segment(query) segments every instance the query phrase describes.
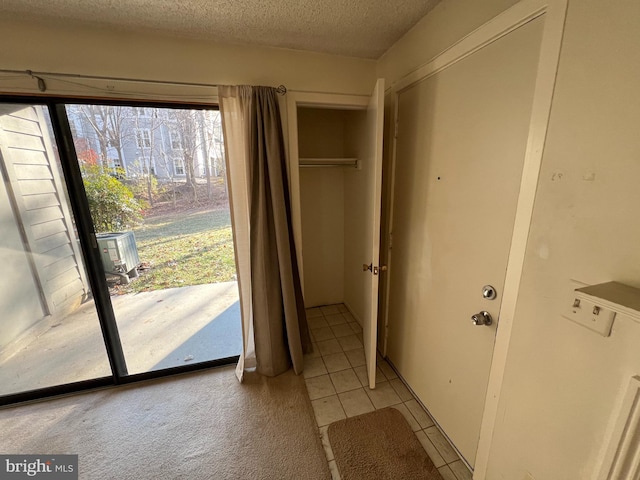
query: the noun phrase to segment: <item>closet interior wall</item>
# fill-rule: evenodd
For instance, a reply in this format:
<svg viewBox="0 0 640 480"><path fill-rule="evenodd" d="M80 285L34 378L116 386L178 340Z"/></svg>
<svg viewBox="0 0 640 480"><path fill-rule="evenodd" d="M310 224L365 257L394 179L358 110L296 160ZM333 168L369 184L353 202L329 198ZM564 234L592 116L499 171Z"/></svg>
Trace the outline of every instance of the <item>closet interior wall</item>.
<svg viewBox="0 0 640 480"><path fill-rule="evenodd" d="M358 234L364 219L361 204L366 191L361 170L348 166L300 167L300 191L305 307L344 303L358 321L362 318L364 296L361 279L365 247L361 242ZM365 161L364 129L366 124L366 112L362 110L351 110L311 107L297 107L299 156L301 160L306 158L323 159L357 158L361 162Z"/></svg>

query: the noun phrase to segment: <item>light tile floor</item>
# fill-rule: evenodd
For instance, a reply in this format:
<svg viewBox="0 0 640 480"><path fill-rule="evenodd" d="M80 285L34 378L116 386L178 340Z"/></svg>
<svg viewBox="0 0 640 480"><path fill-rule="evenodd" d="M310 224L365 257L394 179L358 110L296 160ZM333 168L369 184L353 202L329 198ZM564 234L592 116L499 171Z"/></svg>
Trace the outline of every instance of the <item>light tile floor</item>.
<svg viewBox="0 0 640 480"><path fill-rule="evenodd" d="M304 377L333 479L341 480L327 435L328 425L332 422L391 406L403 414L440 473L444 480L472 480L472 475L455 451L389 364L378 355L377 364L377 384L374 390L368 389L362 334L362 328L344 305L340 304L307 309L307 316L314 345L314 353L305 356Z"/></svg>

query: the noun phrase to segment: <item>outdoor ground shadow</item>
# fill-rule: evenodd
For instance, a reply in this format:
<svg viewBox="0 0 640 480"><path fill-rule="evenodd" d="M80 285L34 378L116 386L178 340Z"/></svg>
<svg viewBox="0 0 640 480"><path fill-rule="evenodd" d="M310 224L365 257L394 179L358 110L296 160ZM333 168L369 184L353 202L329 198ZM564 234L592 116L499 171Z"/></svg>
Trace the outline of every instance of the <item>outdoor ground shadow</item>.
<svg viewBox="0 0 640 480"><path fill-rule="evenodd" d="M150 369L157 370L193 363L208 361L240 355L242 348L241 318L239 302L238 300L214 318L206 325Z"/></svg>

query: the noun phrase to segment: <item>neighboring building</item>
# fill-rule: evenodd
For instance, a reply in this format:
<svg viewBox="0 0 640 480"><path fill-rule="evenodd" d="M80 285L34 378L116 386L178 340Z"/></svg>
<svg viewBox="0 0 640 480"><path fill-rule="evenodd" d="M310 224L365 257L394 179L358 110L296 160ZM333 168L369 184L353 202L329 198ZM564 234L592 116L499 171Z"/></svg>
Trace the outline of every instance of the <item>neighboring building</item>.
<svg viewBox="0 0 640 480"><path fill-rule="evenodd" d="M192 173L194 177L206 177L208 165L211 176L219 176L223 170L224 152L221 123L219 112L214 110L183 110L164 108L110 106L106 105L69 105L67 111L80 162L95 161L110 169L122 169L129 179L151 174L161 180L175 180L188 179Z"/></svg>

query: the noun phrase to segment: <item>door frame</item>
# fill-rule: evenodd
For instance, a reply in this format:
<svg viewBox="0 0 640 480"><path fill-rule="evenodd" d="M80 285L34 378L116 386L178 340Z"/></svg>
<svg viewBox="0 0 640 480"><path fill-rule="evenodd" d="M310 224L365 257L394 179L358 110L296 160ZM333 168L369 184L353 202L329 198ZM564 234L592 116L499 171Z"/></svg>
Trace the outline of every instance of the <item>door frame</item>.
<svg viewBox="0 0 640 480"><path fill-rule="evenodd" d="M331 109L364 111L367 115L367 130L371 117L375 128L375 144L370 154L374 161L371 166L375 183L374 200L374 210L378 206L372 227L374 258L368 259L372 284L366 283L364 295L367 299L371 291L371 300L362 312L354 312L349 304L345 301L347 308L363 328L363 345L365 353L369 388L374 389L376 380L379 286L380 218L380 211L382 172L382 147L384 104L384 79L377 79L372 95L346 95L330 93L302 92L290 92L287 99L288 160L292 221L300 277L304 297L304 276L301 191L299 169L300 163L299 146L298 107L309 107Z"/></svg>
<svg viewBox="0 0 640 480"><path fill-rule="evenodd" d="M289 186L293 232L302 291L304 296L304 270L302 236L302 223L299 166L298 123L298 116L297 111L298 107L309 107L348 110L366 110L370 97L369 95L357 95L326 93L288 91L286 101L287 115L288 153L287 158Z"/></svg>
<svg viewBox="0 0 640 480"><path fill-rule="evenodd" d="M394 178L396 159L396 142L398 123L398 98L400 93L417 83L451 66L535 19L544 16L544 22L524 163L508 260L503 295L500 307L499 326L497 330L489 376L473 477L476 480L485 480L491 446L507 359L528 238L554 92L567 9L568 0L523 0L464 37L427 63L407 74L388 88L386 93L391 101L389 111L393 111L390 184L388 201L389 209L388 231L383 233L390 239L393 232ZM388 253L388 278L384 295L388 298L393 275L393 252L391 248ZM388 300L379 319L388 330Z"/></svg>

